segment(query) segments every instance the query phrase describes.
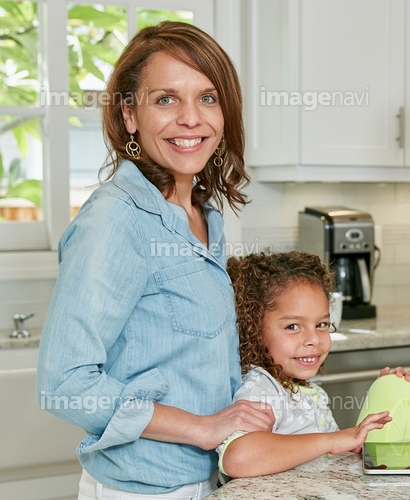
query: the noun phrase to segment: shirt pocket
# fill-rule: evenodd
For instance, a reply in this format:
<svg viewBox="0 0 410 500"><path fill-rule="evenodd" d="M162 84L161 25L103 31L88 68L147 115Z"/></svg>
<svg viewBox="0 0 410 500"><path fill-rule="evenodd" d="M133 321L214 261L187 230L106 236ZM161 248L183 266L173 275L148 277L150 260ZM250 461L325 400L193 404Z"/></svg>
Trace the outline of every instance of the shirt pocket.
<svg viewBox="0 0 410 500"><path fill-rule="evenodd" d="M203 260L195 260L157 271L155 275L156 283L160 291L164 296L173 330L180 333L208 338L212 338L218 335L224 328L228 320L229 312L229 307L234 307L230 287L225 280L218 280L215 274L222 271L213 269ZM222 290L224 285L227 290Z"/></svg>

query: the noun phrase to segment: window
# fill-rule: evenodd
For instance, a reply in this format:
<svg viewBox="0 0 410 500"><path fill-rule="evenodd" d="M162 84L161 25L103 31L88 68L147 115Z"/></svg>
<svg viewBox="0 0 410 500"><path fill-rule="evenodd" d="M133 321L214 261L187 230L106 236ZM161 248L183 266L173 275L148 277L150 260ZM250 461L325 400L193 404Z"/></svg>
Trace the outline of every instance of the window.
<svg viewBox="0 0 410 500"><path fill-rule="evenodd" d="M212 34L213 30L213 2L206 0L101 0L97 3L81 0L71 2L59 0L0 1L0 160L0 251L33 250L56 250L60 236L77 210L88 197L98 181L98 171L105 159L105 148L101 134L99 98L111 69L128 41L138 29L165 19L176 19L196 24Z"/></svg>

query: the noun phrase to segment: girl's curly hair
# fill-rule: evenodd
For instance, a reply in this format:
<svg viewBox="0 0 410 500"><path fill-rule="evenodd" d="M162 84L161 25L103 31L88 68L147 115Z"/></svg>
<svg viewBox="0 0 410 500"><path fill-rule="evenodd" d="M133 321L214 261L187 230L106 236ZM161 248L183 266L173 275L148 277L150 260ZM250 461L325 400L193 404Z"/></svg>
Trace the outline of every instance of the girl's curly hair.
<svg viewBox="0 0 410 500"><path fill-rule="evenodd" d="M307 381L294 379L284 373L281 366L276 364L262 341L262 323L266 311L275 309L279 298L289 287L299 283L318 284L322 289L328 298L333 289L333 276L318 256L304 252L294 251L282 253L272 253L268 251L237 258L233 257L228 258L227 270L231 278L235 295L241 365L243 374L247 373L253 365L263 368L267 371L285 387L293 391L296 385L307 385Z"/></svg>

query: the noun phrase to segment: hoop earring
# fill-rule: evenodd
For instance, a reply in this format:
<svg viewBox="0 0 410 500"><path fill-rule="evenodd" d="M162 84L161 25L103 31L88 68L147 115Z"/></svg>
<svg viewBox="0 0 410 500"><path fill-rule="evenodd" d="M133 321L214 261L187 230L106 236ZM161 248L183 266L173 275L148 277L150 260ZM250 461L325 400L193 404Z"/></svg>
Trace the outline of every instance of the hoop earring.
<svg viewBox="0 0 410 500"><path fill-rule="evenodd" d="M215 156L213 160L213 163L215 167L220 168L224 163L224 156L223 158L224 152L221 147L217 147L215 151Z"/></svg>
<svg viewBox="0 0 410 500"><path fill-rule="evenodd" d="M125 148L128 155L136 159L139 159L140 157L141 152L141 148L139 144L135 141L134 142L134 138L133 134L130 134L130 141L126 144Z"/></svg>

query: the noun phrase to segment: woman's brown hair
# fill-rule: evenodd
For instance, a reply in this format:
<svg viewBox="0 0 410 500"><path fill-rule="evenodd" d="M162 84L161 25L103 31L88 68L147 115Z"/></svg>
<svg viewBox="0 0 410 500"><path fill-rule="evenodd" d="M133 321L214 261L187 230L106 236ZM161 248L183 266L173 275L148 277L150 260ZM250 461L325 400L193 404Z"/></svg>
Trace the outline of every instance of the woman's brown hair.
<svg viewBox="0 0 410 500"><path fill-rule="evenodd" d="M106 179L110 179L116 171L122 158L132 160L147 179L151 182L167 197L172 194L175 182L171 173L155 163L142 152L141 159L133 160L126 152L125 147L130 138L124 125L121 105L125 104L138 105L137 94L144 70L153 54L163 52L190 66L205 75L212 83L217 91L224 118L224 164L220 167L215 167L213 163L214 155L210 158L204 168L196 177L196 181L192 194L192 203L197 206L212 199L218 207L222 211L224 197L234 210L247 203L246 196L240 191L249 181L244 164L244 135L242 113L242 97L237 73L229 57L213 38L197 27L184 23L166 21L157 25L144 28L131 40L119 59L110 78L107 88L107 101L103 107L103 129L110 159L103 168L112 167Z"/></svg>
<svg viewBox="0 0 410 500"><path fill-rule="evenodd" d="M277 253L261 252L238 258L229 257L227 269L232 281L235 297L242 372L247 373L253 365L263 368L267 371L284 386L293 390L295 385L308 385L305 380L296 380L283 373L281 366L276 364L274 359L270 355L262 340L262 329L265 312L276 308L278 299L284 291L298 283L319 284L328 298L333 288L333 277L318 256L302 252L292 251L283 253Z"/></svg>

